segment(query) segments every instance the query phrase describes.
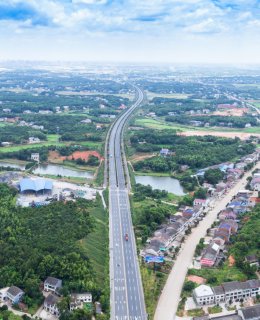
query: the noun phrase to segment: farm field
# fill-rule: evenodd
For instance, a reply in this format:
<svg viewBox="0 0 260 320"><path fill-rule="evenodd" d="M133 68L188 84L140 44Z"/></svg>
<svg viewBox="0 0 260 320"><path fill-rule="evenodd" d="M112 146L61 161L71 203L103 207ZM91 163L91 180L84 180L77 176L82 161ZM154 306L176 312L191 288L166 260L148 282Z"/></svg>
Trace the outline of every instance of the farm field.
<svg viewBox="0 0 260 320"><path fill-rule="evenodd" d="M108 240L108 227L107 220L108 218L105 211L102 206L101 199L98 200L99 206L92 209L91 214L95 221L96 226L94 231L90 233L87 237L81 240L80 243L86 251L87 255L88 255L92 262L93 268L97 276L98 281L101 286L104 283L108 270L106 270L106 264L105 262L108 258L107 254Z"/></svg>
<svg viewBox="0 0 260 320"><path fill-rule="evenodd" d="M21 150L33 148L37 147L50 146L54 146L56 145L60 147L62 146L66 146L74 143L70 141L63 142L65 141L58 142L58 136L54 134L49 134L51 135L47 135L48 139L47 141L43 141L39 143L28 144L20 145L13 145L6 147L0 148L0 153L4 153L13 152ZM78 142L74 142L76 144L88 147L92 149L96 149L100 151L102 143L100 142L85 141L81 142L82 141Z"/></svg>
<svg viewBox="0 0 260 320"><path fill-rule="evenodd" d="M232 138L237 136L240 137L241 135L241 139L245 139L251 135L249 134L255 134L260 136L260 127L254 127L242 129L223 128L217 127L214 128L196 127L180 125L172 123L168 123L162 120L158 120L145 118L139 118L135 120L135 125L143 126L143 127L160 130L170 129L178 131L183 132L182 134L187 135L213 135L217 136L230 137Z"/></svg>
<svg viewBox="0 0 260 320"><path fill-rule="evenodd" d="M173 93L156 93L148 91L146 94L147 94L148 99L153 99L155 97L169 98L182 99L186 99L190 96L189 94Z"/></svg>

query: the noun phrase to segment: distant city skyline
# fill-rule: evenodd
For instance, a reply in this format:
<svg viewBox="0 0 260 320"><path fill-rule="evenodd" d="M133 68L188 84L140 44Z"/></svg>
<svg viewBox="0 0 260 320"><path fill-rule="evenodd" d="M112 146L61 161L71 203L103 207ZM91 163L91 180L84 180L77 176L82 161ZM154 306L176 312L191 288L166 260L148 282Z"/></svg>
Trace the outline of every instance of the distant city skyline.
<svg viewBox="0 0 260 320"><path fill-rule="evenodd" d="M27 60L115 62L152 63L226 63L260 64L260 2L256 0L90 0L26 0L22 1L14 0L0 0L0 60Z"/></svg>

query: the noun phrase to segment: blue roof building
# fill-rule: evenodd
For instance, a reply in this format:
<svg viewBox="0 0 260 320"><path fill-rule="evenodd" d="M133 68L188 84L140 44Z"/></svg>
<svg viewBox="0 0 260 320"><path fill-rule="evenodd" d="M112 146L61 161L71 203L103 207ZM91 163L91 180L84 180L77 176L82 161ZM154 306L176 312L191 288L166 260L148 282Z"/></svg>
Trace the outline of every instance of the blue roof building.
<svg viewBox="0 0 260 320"><path fill-rule="evenodd" d="M47 180L43 179L35 179L25 178L20 181L20 190L21 192L32 191L36 192L36 193L40 191L52 191L53 185L52 181Z"/></svg>

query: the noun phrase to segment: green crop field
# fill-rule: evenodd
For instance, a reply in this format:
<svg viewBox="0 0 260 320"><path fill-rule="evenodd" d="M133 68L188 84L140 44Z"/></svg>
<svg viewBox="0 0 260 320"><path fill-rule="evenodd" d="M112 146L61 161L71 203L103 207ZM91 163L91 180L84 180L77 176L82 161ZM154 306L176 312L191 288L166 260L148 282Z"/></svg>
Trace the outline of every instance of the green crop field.
<svg viewBox="0 0 260 320"><path fill-rule="evenodd" d="M101 142L84 141L76 142L69 141L63 142L65 141L58 142L58 135L53 134L49 134L48 136L47 134L47 141L43 141L39 143L30 144L18 145L13 145L6 147L0 148L0 153L5 153L18 151L20 150L33 148L37 147L57 145L58 146L64 146L72 144L76 144L84 146L89 148L92 149L100 151L102 146Z"/></svg>
<svg viewBox="0 0 260 320"><path fill-rule="evenodd" d="M93 264L93 268L97 276L97 280L101 286L105 281L106 273L109 270L106 270L106 259L108 262L108 217L105 211L102 206L101 199L99 201L99 206L94 208L91 213L94 219L96 224L94 232L92 232L84 239L81 242L82 245Z"/></svg>
<svg viewBox="0 0 260 320"><path fill-rule="evenodd" d="M193 130L195 131L216 132L232 132L245 133L260 134L260 127L242 128L234 128L212 127L197 127L181 125L164 121L162 118L158 120L156 119L143 118L139 118L135 120L135 125L153 129L162 130L168 129L172 130L183 131L189 131Z"/></svg>
<svg viewBox="0 0 260 320"><path fill-rule="evenodd" d="M147 95L149 99L151 99L155 97L169 98L182 99L186 99L191 95L187 94L170 93L159 93L149 92L148 90Z"/></svg>

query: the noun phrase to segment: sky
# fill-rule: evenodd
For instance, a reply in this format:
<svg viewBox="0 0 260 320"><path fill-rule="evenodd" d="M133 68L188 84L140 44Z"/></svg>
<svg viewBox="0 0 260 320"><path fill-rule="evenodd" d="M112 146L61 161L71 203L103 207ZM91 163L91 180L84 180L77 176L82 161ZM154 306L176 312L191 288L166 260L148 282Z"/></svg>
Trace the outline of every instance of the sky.
<svg viewBox="0 0 260 320"><path fill-rule="evenodd" d="M158 63L201 63L260 64L260 0L62 0L0 0L0 60L37 60L68 61Z"/></svg>

